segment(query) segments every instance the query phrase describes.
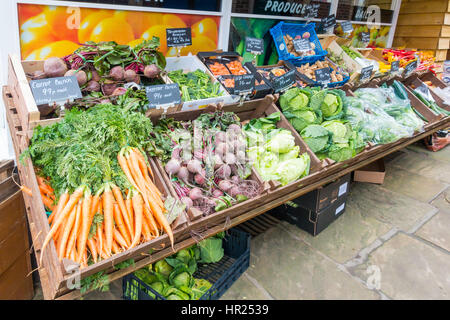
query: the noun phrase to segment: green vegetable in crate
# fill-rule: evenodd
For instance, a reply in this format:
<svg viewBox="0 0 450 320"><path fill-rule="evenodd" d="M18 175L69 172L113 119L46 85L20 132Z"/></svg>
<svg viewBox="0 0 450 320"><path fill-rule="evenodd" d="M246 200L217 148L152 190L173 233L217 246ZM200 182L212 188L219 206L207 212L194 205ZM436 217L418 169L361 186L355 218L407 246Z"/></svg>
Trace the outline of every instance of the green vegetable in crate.
<svg viewBox="0 0 450 320"><path fill-rule="evenodd" d="M190 287L193 285L193 280L194 282L192 275L187 267L183 265L179 265L178 267L174 268L174 270L170 273L169 278L169 283L173 286L180 288L181 286Z"/></svg>
<svg viewBox="0 0 450 320"><path fill-rule="evenodd" d="M199 69L195 71L186 73L182 70L178 70L172 71L168 73L169 78L175 83L179 84L182 95L182 101L188 101L204 99L221 96L224 94L220 90L220 85L217 81L213 83L210 77L204 72Z"/></svg>
<svg viewBox="0 0 450 320"><path fill-rule="evenodd" d="M154 268L155 272L161 274L166 277L168 277L171 273L173 270L173 268L164 260L159 260L159 261L155 263Z"/></svg>
<svg viewBox="0 0 450 320"><path fill-rule="evenodd" d="M286 117L295 129L299 132L301 131L309 125L312 124L316 124L321 122L321 118L317 113L312 110L301 110L303 111L298 111L290 112L288 111L284 112L285 117Z"/></svg>
<svg viewBox="0 0 450 320"><path fill-rule="evenodd" d="M325 95L323 100L320 106L324 120L328 120L339 119L344 116L345 110L343 101L343 97L346 95L340 90L329 90Z"/></svg>
<svg viewBox="0 0 450 320"><path fill-rule="evenodd" d="M204 240L198 243L197 245L200 250L200 258L199 262L204 263L214 263L219 261L223 258L224 254L224 250L222 246L222 239L216 237L212 237Z"/></svg>
<svg viewBox="0 0 450 320"><path fill-rule="evenodd" d="M309 147L314 153L327 151L332 142L332 133L322 126L320 125L309 125L299 133L303 139L308 145Z"/></svg>

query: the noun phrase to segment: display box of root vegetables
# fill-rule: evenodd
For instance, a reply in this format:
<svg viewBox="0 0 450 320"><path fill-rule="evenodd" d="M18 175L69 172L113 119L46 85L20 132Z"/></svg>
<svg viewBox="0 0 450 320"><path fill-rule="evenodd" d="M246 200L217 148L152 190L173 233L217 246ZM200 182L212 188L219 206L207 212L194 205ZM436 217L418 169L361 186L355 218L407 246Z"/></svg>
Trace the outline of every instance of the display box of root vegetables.
<svg viewBox="0 0 450 320"><path fill-rule="evenodd" d="M141 57L137 60L130 46L121 46L111 42L87 45L64 57L53 57L43 61L21 61L17 55L10 55L8 63L8 85L17 108L18 114L22 127L26 131L30 131L38 125L44 126L59 121L64 114L64 110L71 108L74 104L88 108L97 103L110 101L114 103L118 97L126 92L126 88L133 87L142 92L141 96L145 97L145 92L141 85L165 84L160 74L166 64L165 58L158 50L159 43L149 41L138 46L133 50ZM38 105L30 85L30 81L35 80L37 81L56 78L75 75L81 94L77 99L71 99ZM50 93L43 89L41 93L45 95ZM169 109L169 111L176 111L178 107Z"/></svg>
<svg viewBox="0 0 450 320"><path fill-rule="evenodd" d="M243 59L237 52L225 52L216 51L212 52L199 52L197 55L206 66L211 73L218 79L230 94L235 95L234 84L234 76L241 75L252 74L252 71L247 66L243 64ZM257 99L264 98L267 94L271 94L273 91L270 85L268 84L262 79L255 77L255 88L253 92L249 94L249 99Z"/></svg>
<svg viewBox="0 0 450 320"><path fill-rule="evenodd" d="M324 86L324 84L316 79L316 71L321 69L328 68L328 70L330 81L326 85L328 87L338 87L342 86L350 79L349 74L330 60L330 59L326 57L321 60L318 60L313 63L298 63L296 62L292 63L296 72L300 74L309 79L313 86Z"/></svg>
<svg viewBox="0 0 450 320"><path fill-rule="evenodd" d="M165 80L169 83L178 83L181 92L181 96L183 103L182 110L194 110L205 106L212 103L217 103L230 104L239 100L238 98L231 95L225 88L221 82L217 80L207 67L195 56L185 56L181 57L172 57L166 58L167 63L165 68L166 74Z"/></svg>

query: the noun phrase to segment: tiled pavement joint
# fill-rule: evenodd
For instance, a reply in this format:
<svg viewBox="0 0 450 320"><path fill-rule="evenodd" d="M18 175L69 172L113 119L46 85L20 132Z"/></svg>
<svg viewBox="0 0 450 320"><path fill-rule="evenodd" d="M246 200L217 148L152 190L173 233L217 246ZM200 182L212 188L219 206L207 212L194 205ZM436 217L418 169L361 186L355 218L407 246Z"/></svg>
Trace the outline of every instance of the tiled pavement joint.
<svg viewBox="0 0 450 320"><path fill-rule="evenodd" d="M265 295L269 300L275 300L275 298L271 296L269 292L255 279L248 274L249 273L244 273L243 276L245 276L253 285L259 289L261 293Z"/></svg>
<svg viewBox="0 0 450 320"><path fill-rule="evenodd" d="M446 250L446 249L439 246L428 240L423 238L418 235L414 234L410 234L406 233L405 234L419 241L436 249L448 255L450 255L450 252Z"/></svg>

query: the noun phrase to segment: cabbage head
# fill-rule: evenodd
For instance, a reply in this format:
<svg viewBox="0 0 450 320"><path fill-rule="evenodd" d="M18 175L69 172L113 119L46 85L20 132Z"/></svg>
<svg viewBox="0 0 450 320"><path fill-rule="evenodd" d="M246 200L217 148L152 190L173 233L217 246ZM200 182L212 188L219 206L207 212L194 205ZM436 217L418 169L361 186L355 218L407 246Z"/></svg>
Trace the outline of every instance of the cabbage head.
<svg viewBox="0 0 450 320"><path fill-rule="evenodd" d="M286 185L303 177L309 174L310 164L310 158L307 153L303 153L299 158L290 159L279 163L275 172L275 173L282 185Z"/></svg>
<svg viewBox="0 0 450 320"><path fill-rule="evenodd" d="M319 152L324 151L328 148L331 143L331 139L332 135L327 129L320 125L310 125L303 130L302 130L300 134L303 139L308 145L311 150L315 153Z"/></svg>
<svg viewBox="0 0 450 320"><path fill-rule="evenodd" d="M272 136L270 138L267 142L266 147L267 150L278 154L279 153L285 153L291 150L295 145L295 141L294 137L291 133L290 131L285 130L281 130Z"/></svg>
<svg viewBox="0 0 450 320"><path fill-rule="evenodd" d="M348 124L338 120L333 120L331 121L326 121L322 123L322 126L332 133L332 141L335 143L347 143L352 133L352 129L351 128Z"/></svg>

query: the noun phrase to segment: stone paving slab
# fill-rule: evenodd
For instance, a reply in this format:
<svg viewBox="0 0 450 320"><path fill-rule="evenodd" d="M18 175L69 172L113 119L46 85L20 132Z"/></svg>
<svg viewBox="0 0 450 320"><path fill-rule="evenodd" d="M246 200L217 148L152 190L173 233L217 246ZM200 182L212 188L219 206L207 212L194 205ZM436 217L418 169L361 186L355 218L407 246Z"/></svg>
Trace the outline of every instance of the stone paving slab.
<svg viewBox="0 0 450 320"><path fill-rule="evenodd" d="M315 237L303 230L283 221L282 227L285 228L287 224L286 230L298 236L308 244L339 263L343 263L354 257L362 249L368 246L380 236L388 232L391 227L387 224L383 223L372 217L368 216L364 216L355 204L353 200L348 200L346 204L346 208L344 213L328 227Z"/></svg>
<svg viewBox="0 0 450 320"><path fill-rule="evenodd" d="M269 300L272 298L264 291L259 288L250 280L246 274L243 274L225 293L220 300L247 300L245 299L254 300Z"/></svg>
<svg viewBox="0 0 450 320"><path fill-rule="evenodd" d="M337 265L302 241L295 238L289 233L277 226L254 238L252 242L252 261L247 273L275 299L379 299L379 295L375 292L366 288L364 284L353 278L348 274L338 269ZM235 297L243 297L236 292L231 294Z"/></svg>
<svg viewBox="0 0 450 320"><path fill-rule="evenodd" d="M376 285L376 269L379 268L380 282L380 290L389 297L395 299L450 299L450 256L442 251L419 240L412 236L403 233L399 233L370 254L367 262L353 268L351 272L355 274L362 279ZM372 271L367 274L367 270ZM370 267L374 269L367 269Z"/></svg>
<svg viewBox="0 0 450 320"><path fill-rule="evenodd" d="M361 214L363 218L375 218L381 222L385 223L404 231L408 231L425 217L431 213L435 212L438 210L428 203L424 203L410 197L386 189L382 186L366 183L358 183L353 185L348 199L353 202L355 207Z"/></svg>
<svg viewBox="0 0 450 320"><path fill-rule="evenodd" d="M383 188L402 194L423 202L429 202L435 198L440 193L447 188L447 185L437 180L437 175L435 175L436 179L430 178L422 175L422 172L417 171L417 174L413 171L408 171L393 165L389 164L386 167L386 173L383 185ZM449 178L450 180L450 165L448 167Z"/></svg>
<svg viewBox="0 0 450 320"><path fill-rule="evenodd" d="M450 214L450 187L449 187L438 196L431 202L432 205L438 208L439 208L440 211L445 212Z"/></svg>
<svg viewBox="0 0 450 320"><path fill-rule="evenodd" d="M450 252L450 213L444 212L440 212L435 216L417 231L416 234L422 238L427 240L440 247ZM450 269L448 272L450 273Z"/></svg>
<svg viewBox="0 0 450 320"><path fill-rule="evenodd" d="M406 148L407 150L411 150L425 154L430 158L437 160L442 161L449 163L450 157L450 146L447 145L446 147L436 152L433 152L427 149L423 146L423 144L416 143L411 145Z"/></svg>
<svg viewBox="0 0 450 320"><path fill-rule="evenodd" d="M402 155L396 158L392 162L388 163L396 167L400 167L405 170L409 172L430 178L442 181L446 183L450 183L450 153L448 153L448 157L445 162L443 158L436 159L433 156L434 153L423 149L420 151L414 148L409 150ZM441 151L437 152L440 153Z"/></svg>

